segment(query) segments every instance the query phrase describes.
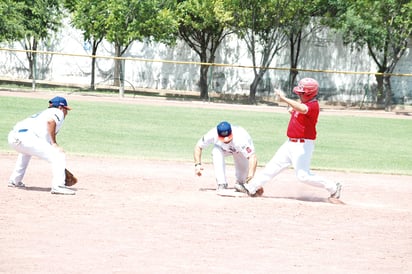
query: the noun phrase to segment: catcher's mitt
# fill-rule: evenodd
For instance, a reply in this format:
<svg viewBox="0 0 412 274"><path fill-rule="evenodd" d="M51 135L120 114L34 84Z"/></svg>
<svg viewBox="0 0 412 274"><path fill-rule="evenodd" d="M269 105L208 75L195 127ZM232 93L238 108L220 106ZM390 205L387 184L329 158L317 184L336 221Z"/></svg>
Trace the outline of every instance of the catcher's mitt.
<svg viewBox="0 0 412 274"><path fill-rule="evenodd" d="M76 184L77 182L77 178L67 169L65 169L65 186L72 186Z"/></svg>

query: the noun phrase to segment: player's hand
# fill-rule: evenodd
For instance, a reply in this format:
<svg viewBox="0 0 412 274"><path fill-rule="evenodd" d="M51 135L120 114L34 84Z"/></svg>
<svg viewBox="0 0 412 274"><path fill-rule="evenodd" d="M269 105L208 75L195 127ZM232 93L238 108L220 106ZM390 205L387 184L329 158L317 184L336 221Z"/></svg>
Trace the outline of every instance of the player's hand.
<svg viewBox="0 0 412 274"><path fill-rule="evenodd" d="M274 92L275 93L275 97L276 101L283 101L281 100L285 97L285 93L282 90L278 89L275 89Z"/></svg>
<svg viewBox="0 0 412 274"><path fill-rule="evenodd" d="M200 176L202 176L202 173L204 169L201 164L196 164L195 167L195 175Z"/></svg>

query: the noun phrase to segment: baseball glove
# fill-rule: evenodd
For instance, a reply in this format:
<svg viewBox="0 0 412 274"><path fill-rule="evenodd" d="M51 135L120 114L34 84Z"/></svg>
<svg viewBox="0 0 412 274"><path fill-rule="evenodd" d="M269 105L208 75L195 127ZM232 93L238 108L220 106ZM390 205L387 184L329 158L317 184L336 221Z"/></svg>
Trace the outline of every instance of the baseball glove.
<svg viewBox="0 0 412 274"><path fill-rule="evenodd" d="M254 193L254 197L261 197L263 195L264 191L263 187L259 187L261 188L257 189L255 195Z"/></svg>
<svg viewBox="0 0 412 274"><path fill-rule="evenodd" d="M66 174L65 181L65 186L72 186L76 184L77 182L77 178L67 169L65 169L65 176Z"/></svg>

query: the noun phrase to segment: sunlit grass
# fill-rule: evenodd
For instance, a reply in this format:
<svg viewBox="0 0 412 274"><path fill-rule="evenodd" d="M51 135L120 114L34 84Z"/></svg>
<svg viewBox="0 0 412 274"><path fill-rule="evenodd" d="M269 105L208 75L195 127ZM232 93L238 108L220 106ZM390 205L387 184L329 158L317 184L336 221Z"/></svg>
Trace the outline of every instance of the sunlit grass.
<svg viewBox="0 0 412 274"><path fill-rule="evenodd" d="M94 102L87 102L71 100L70 103L74 108L69 114L61 131L58 136L58 141L69 154L126 157L141 159L158 159L184 161L192 161L194 145L201 136L222 120L243 126L253 137L260 165L267 163L274 154L276 150L286 139L286 129L289 118L288 114L239 110L208 109L192 107L183 107ZM318 137L312 163L312 168L319 169L405 174L412 175L412 120L347 116L325 116L321 114L318 125ZM12 152L7 143L7 134L16 122L47 107L47 103L44 99L7 97L0 97L1 118L0 123L0 134L3 140L0 144L0 151ZM205 151L203 160L207 162L211 161L210 148Z"/></svg>

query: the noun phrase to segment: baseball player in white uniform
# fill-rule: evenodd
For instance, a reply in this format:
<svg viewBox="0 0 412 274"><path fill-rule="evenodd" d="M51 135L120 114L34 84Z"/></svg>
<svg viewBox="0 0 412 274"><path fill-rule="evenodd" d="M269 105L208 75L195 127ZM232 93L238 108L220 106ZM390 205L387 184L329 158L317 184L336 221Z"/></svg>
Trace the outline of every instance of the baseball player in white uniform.
<svg viewBox="0 0 412 274"><path fill-rule="evenodd" d="M56 137L63 124L67 114L70 109L65 98L57 96L53 98L49 101L49 108L43 111L21 121L16 124L8 136L8 144L18 152L19 152L15 167L10 177L8 187L15 187L24 188L25 184L22 181L30 160L32 156L36 156L49 162L52 166L52 183L51 194L59 194L74 195L74 191L65 187L65 173L66 161L65 154L62 148L57 144Z"/></svg>
<svg viewBox="0 0 412 274"><path fill-rule="evenodd" d="M257 159L253 142L251 137L245 129L239 126L232 126L229 122L223 121L209 131L200 139L198 141L194 148L195 173L198 177L202 175L203 168L201 164L201 157L203 149L213 144L212 157L217 185L217 190L227 189L228 185L226 177L226 168L225 157L232 156L234 160L235 168L236 184L244 184L254 176L257 164Z"/></svg>

